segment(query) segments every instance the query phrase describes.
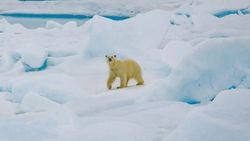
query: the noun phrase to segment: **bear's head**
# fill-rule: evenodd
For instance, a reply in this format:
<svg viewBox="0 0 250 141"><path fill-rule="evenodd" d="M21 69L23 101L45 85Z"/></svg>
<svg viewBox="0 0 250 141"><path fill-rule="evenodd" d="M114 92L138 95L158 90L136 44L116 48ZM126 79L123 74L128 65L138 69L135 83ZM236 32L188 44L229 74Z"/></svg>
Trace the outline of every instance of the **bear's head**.
<svg viewBox="0 0 250 141"><path fill-rule="evenodd" d="M107 55L105 56L106 58L106 60L109 65L113 65L116 61L116 55L109 56Z"/></svg>

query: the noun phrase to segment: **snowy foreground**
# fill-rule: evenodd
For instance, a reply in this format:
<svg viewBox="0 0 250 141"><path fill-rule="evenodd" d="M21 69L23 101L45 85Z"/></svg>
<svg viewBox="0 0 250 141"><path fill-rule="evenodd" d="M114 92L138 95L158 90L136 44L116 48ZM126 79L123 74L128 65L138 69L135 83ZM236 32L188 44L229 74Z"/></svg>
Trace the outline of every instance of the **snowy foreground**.
<svg viewBox="0 0 250 141"><path fill-rule="evenodd" d="M46 28L27 29L17 24L13 25L0 18L0 141L7 141L141 141L250 141L250 30L249 26L250 20L250 5L247 0L233 1L228 2L213 0L204 2L196 0L185 4L173 11L153 10L122 21L114 21L97 15L80 27L74 22L69 22L64 25L51 21L47 22ZM108 68L104 58L105 54L117 54L118 58L134 58L142 66L145 86L134 86L135 82L131 81L128 88L107 90L106 85L106 80L108 76ZM118 79L115 83L115 88L119 83Z"/></svg>

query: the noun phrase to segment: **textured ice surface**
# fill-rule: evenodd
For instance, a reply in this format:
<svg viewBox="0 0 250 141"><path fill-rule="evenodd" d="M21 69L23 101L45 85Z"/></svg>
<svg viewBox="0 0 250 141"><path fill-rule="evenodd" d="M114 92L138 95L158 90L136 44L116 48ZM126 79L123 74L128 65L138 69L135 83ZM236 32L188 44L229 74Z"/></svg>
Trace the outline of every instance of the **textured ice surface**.
<svg viewBox="0 0 250 141"><path fill-rule="evenodd" d="M64 23L58 23L52 20L46 21L45 28L27 29L21 24L10 24L6 19L0 19L0 140L7 141L65 141L89 141L110 140L121 141L125 140L142 141L214 140L249 140L249 104L250 72L250 46L249 15L242 11L219 18L215 14L222 11L242 9L249 7L249 0L209 1L198 0L183 2L173 0L167 2L146 0L130 1L126 0L118 1L95 0L91 2L79 0L69 1L31 1L1 0L0 11L4 13L25 12L31 13L68 14L93 14L99 11L101 15L135 15L135 13L141 13L134 17L123 21L115 21L100 16L96 16L80 26L76 20ZM119 84L119 78L113 83L114 89L107 91L106 80L108 76L108 67L104 59L107 54L116 54L119 59L130 58L134 59L141 65L145 82L145 86L135 86L136 82L131 80L127 89L115 89ZM151 9L155 10L143 13Z"/></svg>

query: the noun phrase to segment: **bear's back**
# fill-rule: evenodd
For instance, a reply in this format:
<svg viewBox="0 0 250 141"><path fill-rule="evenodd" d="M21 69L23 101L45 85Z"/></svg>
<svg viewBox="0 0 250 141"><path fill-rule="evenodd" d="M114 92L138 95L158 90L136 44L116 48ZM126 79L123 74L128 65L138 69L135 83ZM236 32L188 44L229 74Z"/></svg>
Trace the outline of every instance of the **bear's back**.
<svg viewBox="0 0 250 141"><path fill-rule="evenodd" d="M135 75L138 75L136 74L141 73L141 69L138 63L135 61L131 59L125 59L127 60L123 60L123 62L126 67L127 75L129 75L129 77L135 77Z"/></svg>

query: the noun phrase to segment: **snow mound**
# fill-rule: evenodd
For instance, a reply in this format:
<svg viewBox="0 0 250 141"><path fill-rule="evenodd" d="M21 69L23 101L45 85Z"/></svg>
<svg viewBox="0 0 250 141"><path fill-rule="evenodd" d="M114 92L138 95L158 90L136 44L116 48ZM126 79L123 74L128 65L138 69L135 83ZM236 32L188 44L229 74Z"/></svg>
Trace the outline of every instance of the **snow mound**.
<svg viewBox="0 0 250 141"><path fill-rule="evenodd" d="M9 71L16 62L16 61L20 59L20 56L18 55L13 55L13 53L7 53L0 56L0 72L2 72Z"/></svg>
<svg viewBox="0 0 250 141"><path fill-rule="evenodd" d="M48 112L44 112L30 113L21 114L7 118L2 118L0 121L0 131L1 133L0 140L11 141L15 141L19 140L24 141L30 141L37 137L36 141L42 141L51 139L56 137L60 135L61 131L61 129L72 125L72 115L67 109L61 108L60 110L56 110Z"/></svg>
<svg viewBox="0 0 250 141"><path fill-rule="evenodd" d="M32 112L40 112L49 110L54 109L59 107L59 104L52 101L46 98L39 95L40 94L35 94L31 92L27 93L29 94L26 94L21 103L19 109L21 113Z"/></svg>
<svg viewBox="0 0 250 141"><path fill-rule="evenodd" d="M48 52L44 49L46 48L38 47L34 46L36 45L32 45L32 47L29 47L20 49L17 51L21 58L21 60L24 66L25 70L25 71L29 72L30 71L35 71L44 70L47 66L47 62ZM34 48L36 49L33 49Z"/></svg>
<svg viewBox="0 0 250 141"><path fill-rule="evenodd" d="M8 98L12 101L15 102L21 102L25 95L30 93L31 92L47 98L52 101L59 103L64 103L70 100L71 99L78 97L77 96L85 93L74 79L66 75L60 74L56 74L50 73L52 74L45 74L38 76L34 75L22 76L14 79L10 81L11 87L11 93Z"/></svg>
<svg viewBox="0 0 250 141"><path fill-rule="evenodd" d="M47 21L45 27L46 29L50 29L59 28L59 29L63 27L62 25L54 21Z"/></svg>
<svg viewBox="0 0 250 141"><path fill-rule="evenodd" d="M215 140L213 141L222 140L233 141L237 140L244 141L250 141L250 135L249 133L250 129L250 124L249 120L250 114L250 110L249 112L250 105L249 101L250 97L250 90L243 89L241 90L229 90L221 92L215 99L211 104L191 110L191 111L177 129L173 131L173 133L168 136L164 141L184 141L182 140L189 141L208 141Z"/></svg>
<svg viewBox="0 0 250 141"><path fill-rule="evenodd" d="M189 42L182 41L178 40L174 40L170 42L169 42L162 51L162 58L164 62L168 64L173 68L174 68L180 64L185 58L186 57L196 51L196 46L191 46Z"/></svg>
<svg viewBox="0 0 250 141"><path fill-rule="evenodd" d="M16 111L16 106L17 108L16 104L14 104L9 101L7 101L7 97L9 93L4 92L0 92L0 118L5 117L12 116L14 115Z"/></svg>
<svg viewBox="0 0 250 141"><path fill-rule="evenodd" d="M249 69L250 71L250 45L249 47L250 37L246 37L244 38L237 38L215 39L211 39L204 42L197 47L198 49L192 54L186 57L172 72L167 79L162 81L156 84L151 92L156 91L157 93L152 94L149 98L150 100L157 99L167 99L178 100L183 101L189 103L197 103L204 102L206 103L212 101L217 94L222 90L240 88L250 88L250 84L248 80L250 76Z"/></svg>
<svg viewBox="0 0 250 141"><path fill-rule="evenodd" d="M88 58L98 57L102 57L106 54L113 54L115 53L121 56L125 56L130 55L137 56L141 55L142 50L146 50L159 47L167 30L169 23L169 16L168 12L163 11L159 10L155 10L147 13L148 14L141 14L133 18L127 20L121 21L113 21L103 17L98 16L94 16L94 18L90 20L84 25L89 35L88 42L84 51L84 55Z"/></svg>
<svg viewBox="0 0 250 141"><path fill-rule="evenodd" d="M77 23L75 21L71 21L66 23L65 23L63 27L64 27L65 30L71 30L77 28Z"/></svg>

